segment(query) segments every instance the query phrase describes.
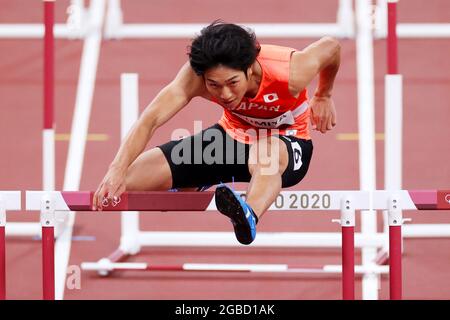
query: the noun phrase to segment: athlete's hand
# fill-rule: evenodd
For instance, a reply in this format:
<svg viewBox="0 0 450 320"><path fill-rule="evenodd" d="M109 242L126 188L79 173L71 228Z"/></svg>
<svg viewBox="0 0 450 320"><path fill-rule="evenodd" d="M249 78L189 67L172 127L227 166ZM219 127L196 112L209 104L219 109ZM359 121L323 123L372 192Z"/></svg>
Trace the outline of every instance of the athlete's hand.
<svg viewBox="0 0 450 320"><path fill-rule="evenodd" d="M315 96L310 100L311 114L311 119L312 129L325 133L333 128L336 124L336 112L334 103L331 97L321 97Z"/></svg>
<svg viewBox="0 0 450 320"><path fill-rule="evenodd" d="M127 170L122 168L116 167L110 167L104 178L97 189L93 197L93 210L97 210L101 211L103 207L108 205L112 203L118 203L121 195L126 189L125 179Z"/></svg>

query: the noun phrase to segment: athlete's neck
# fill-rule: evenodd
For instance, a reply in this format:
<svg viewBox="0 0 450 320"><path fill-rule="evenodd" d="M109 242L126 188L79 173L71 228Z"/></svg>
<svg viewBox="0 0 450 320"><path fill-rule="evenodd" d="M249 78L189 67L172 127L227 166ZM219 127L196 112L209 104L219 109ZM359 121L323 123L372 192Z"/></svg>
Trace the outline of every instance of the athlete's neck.
<svg viewBox="0 0 450 320"><path fill-rule="evenodd" d="M256 59L251 68L251 73L249 77L249 86L247 91L245 95L248 98L254 98L257 94L258 93L261 82L262 76L262 69L258 61Z"/></svg>

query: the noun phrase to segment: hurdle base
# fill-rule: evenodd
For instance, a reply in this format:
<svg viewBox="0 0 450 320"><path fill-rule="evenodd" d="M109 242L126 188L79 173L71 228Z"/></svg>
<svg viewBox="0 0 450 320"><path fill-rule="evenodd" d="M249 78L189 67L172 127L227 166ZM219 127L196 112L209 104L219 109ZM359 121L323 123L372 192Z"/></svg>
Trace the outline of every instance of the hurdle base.
<svg viewBox="0 0 450 320"><path fill-rule="evenodd" d="M342 274L342 265L327 265L317 266L299 265L277 264L238 264L184 263L176 265L154 265L143 262L112 262L105 258L97 262L82 262L81 269L87 271L96 271L100 276L108 275L115 271L168 271L175 271L184 272L188 271L207 272L231 272L286 273L319 274L334 274L338 275ZM380 275L389 273L389 267L373 265L366 266L362 265L355 265L355 274L361 275L370 274L375 274Z"/></svg>
<svg viewBox="0 0 450 320"><path fill-rule="evenodd" d="M194 232L140 231L136 236L140 247L184 247L188 246L197 247L237 247L242 245L237 242L232 232ZM309 232L304 233L292 232L260 232L251 247L266 248L285 248L302 247L306 248L323 247L328 247L340 248L342 240L341 235L336 232ZM116 250L106 257L101 259L96 262L86 262L82 263L82 269L85 270L97 271L98 275L103 276L109 276L113 271L120 270L136 270L142 267L142 263L134 264L125 262L129 257L139 253L128 250L126 243L122 243ZM378 234L367 236L357 233L355 236L355 247L361 248L365 246L381 248L386 240L384 234ZM327 265L327 268L322 267L311 267L291 268L288 272L311 273L341 273L341 270L334 265ZM368 273L372 273L376 274L387 273L387 266L378 266L355 266L355 273L363 274ZM183 270L179 267L172 267L152 266L151 271L174 270ZM233 271L228 269L219 271ZM196 270L199 271L212 271L210 270ZM202 265L209 266L207 263Z"/></svg>
<svg viewBox="0 0 450 320"><path fill-rule="evenodd" d="M183 247L190 246L213 247L243 247L235 238L234 232L185 232L147 231L138 233L139 242L142 247L169 246ZM260 232L250 247L279 248L291 248L295 247L318 248L340 248L342 243L341 234L336 232ZM360 233L355 233L355 247L360 248L365 247L382 248L386 240L386 235L381 233L370 235L364 235Z"/></svg>

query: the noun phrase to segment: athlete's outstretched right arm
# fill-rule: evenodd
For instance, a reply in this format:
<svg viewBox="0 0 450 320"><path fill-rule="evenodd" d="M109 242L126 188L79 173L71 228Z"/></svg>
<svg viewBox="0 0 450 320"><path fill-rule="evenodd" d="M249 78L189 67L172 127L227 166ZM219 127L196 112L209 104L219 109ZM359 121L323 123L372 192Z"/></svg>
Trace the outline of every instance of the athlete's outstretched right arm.
<svg viewBox="0 0 450 320"><path fill-rule="evenodd" d="M156 129L172 118L175 114L188 104L193 97L204 95L205 90L203 78L196 75L187 62L180 70L175 79L159 92L159 93L146 108L138 120L132 127L120 147L105 176L95 192L93 200L93 210L102 209L102 202L105 197L110 201L120 196L125 190L125 181L127 170L131 163L142 153Z"/></svg>

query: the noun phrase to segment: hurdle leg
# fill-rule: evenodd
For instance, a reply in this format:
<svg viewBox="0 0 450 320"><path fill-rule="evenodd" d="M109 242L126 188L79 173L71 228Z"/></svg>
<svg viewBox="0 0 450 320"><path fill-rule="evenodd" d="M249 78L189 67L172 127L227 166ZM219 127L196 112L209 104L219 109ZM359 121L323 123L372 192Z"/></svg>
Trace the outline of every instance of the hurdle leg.
<svg viewBox="0 0 450 320"><path fill-rule="evenodd" d="M54 244L54 234L55 214L52 202L50 196L47 195L43 197L41 207L42 244L42 259L43 293L43 300L55 300L55 287Z"/></svg>
<svg viewBox="0 0 450 320"><path fill-rule="evenodd" d="M342 232L342 295L344 300L355 300L355 278L354 243L355 210L352 204L352 201L350 197L344 197L341 201L341 218L337 221L340 223Z"/></svg>
<svg viewBox="0 0 450 320"><path fill-rule="evenodd" d="M355 293L354 284L355 280L354 267L355 264L354 259L354 226L348 227L342 225L342 266L343 270L342 274L343 288L343 300L355 300Z"/></svg>
<svg viewBox="0 0 450 320"><path fill-rule="evenodd" d="M43 145L42 163L43 175L43 189L47 191L51 191L55 190L55 151L54 116L54 35L53 31L54 23L54 12L55 0L44 0L44 24L45 28L44 37L44 90L43 94L44 100Z"/></svg>
<svg viewBox="0 0 450 320"><path fill-rule="evenodd" d="M390 300L402 300L402 235L401 228L403 223L402 212L400 208L399 200L396 196L392 196L389 200L389 209L388 213L389 221L389 258Z"/></svg>
<svg viewBox="0 0 450 320"><path fill-rule="evenodd" d="M389 273L390 275L390 300L402 300L402 271L401 248L401 238L402 240L401 231L401 226L389 226L389 241L390 263Z"/></svg>
<svg viewBox="0 0 450 320"><path fill-rule="evenodd" d="M2 201L0 198L0 300L5 300L6 298L6 252L5 235L6 215L5 210L3 207Z"/></svg>
<svg viewBox="0 0 450 320"><path fill-rule="evenodd" d="M0 193L0 300L6 300L6 210L21 210L21 199L20 190L15 192L5 192L5 194Z"/></svg>
<svg viewBox="0 0 450 320"><path fill-rule="evenodd" d="M50 191L54 190L54 185L55 167L54 163L55 159L54 142L54 101L54 37L53 33L54 21L54 10L55 0L44 0L44 19L45 24L44 47L44 120L43 143L44 152L43 153L43 180L44 190ZM47 199L42 202L41 210L42 241L43 297L46 300L54 300L54 220L53 213L51 209L50 199Z"/></svg>

